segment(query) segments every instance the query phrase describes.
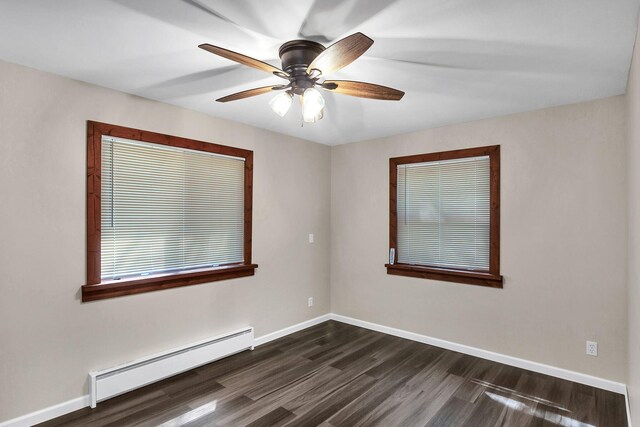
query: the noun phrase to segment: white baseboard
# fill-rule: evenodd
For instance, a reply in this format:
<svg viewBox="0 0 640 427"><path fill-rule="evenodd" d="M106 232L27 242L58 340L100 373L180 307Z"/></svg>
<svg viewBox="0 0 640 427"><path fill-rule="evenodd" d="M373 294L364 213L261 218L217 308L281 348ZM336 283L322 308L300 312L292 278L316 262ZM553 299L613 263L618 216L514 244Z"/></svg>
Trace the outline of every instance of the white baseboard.
<svg viewBox="0 0 640 427"><path fill-rule="evenodd" d="M332 313L330 317L334 320L395 336L458 352L508 365L544 374L579 383L622 394L626 394L626 385L621 383L573 371L498 353L415 333Z"/></svg>
<svg viewBox="0 0 640 427"><path fill-rule="evenodd" d="M293 325L268 334L255 338L254 342L254 346L259 346L274 340L299 331L326 321L331 320L331 314L329 313L294 325Z"/></svg>
<svg viewBox="0 0 640 427"><path fill-rule="evenodd" d="M86 395L52 406L48 407L32 413L0 423L0 427L27 427L50 420L55 418L88 406L90 405L90 395Z"/></svg>

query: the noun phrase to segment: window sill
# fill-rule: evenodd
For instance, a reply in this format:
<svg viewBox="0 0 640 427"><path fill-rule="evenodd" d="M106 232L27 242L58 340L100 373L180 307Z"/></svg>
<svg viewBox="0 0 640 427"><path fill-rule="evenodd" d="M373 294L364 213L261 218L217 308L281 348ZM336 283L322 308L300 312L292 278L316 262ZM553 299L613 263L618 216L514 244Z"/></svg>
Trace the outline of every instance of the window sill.
<svg viewBox="0 0 640 427"><path fill-rule="evenodd" d="M197 270L184 273L167 274L163 275L141 278L105 281L99 284L86 285L82 286L82 301L85 302L122 296L148 292L159 290L192 285L249 276L253 276L258 264L235 264L203 270Z"/></svg>
<svg viewBox="0 0 640 427"><path fill-rule="evenodd" d="M467 284L497 288L503 288L503 277L499 275L495 275L488 273L441 269L437 268L403 264L385 264L388 274L419 278L453 282Z"/></svg>

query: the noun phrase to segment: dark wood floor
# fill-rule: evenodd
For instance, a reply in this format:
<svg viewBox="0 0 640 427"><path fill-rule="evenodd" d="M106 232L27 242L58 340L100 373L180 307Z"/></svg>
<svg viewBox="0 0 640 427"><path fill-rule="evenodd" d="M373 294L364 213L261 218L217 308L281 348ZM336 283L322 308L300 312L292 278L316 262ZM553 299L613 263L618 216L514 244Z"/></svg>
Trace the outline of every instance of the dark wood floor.
<svg viewBox="0 0 640 427"><path fill-rule="evenodd" d="M329 321L267 344L101 403L94 409L86 408L42 424L49 426L182 426L261 426L276 425L299 426L562 426L578 427L599 426L623 427L627 425L624 396L613 393L340 323Z"/></svg>

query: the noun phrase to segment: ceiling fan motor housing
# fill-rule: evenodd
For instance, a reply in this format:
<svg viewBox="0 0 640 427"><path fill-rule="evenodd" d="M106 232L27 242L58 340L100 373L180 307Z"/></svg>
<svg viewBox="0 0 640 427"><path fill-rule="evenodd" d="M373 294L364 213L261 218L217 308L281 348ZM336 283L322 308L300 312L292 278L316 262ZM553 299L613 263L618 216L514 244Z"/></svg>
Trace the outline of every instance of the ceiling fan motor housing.
<svg viewBox="0 0 640 427"><path fill-rule="evenodd" d="M319 43L307 40L293 40L283 44L279 50L279 54L282 64L282 69L292 77L292 89L295 94L301 95L305 89L314 86L314 82L309 77L307 73L307 67L321 52L325 50L325 47Z"/></svg>

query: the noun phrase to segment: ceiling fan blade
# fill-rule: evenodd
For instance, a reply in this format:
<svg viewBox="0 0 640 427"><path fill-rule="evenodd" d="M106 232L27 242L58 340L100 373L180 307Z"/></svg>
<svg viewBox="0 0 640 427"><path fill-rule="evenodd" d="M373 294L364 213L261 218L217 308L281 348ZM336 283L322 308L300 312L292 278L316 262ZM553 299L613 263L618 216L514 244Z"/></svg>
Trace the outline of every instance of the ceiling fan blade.
<svg viewBox="0 0 640 427"><path fill-rule="evenodd" d="M231 60L275 75L284 78L288 78L288 74L282 70L269 64L251 57L213 45L205 43L198 46L200 48L214 54Z"/></svg>
<svg viewBox="0 0 640 427"><path fill-rule="evenodd" d="M342 39L330 46L317 56L307 68L307 73L311 73L312 69L318 69L325 75L338 70L349 64L362 55L373 44L373 40L359 32Z"/></svg>
<svg viewBox="0 0 640 427"><path fill-rule="evenodd" d="M278 85L274 86L268 86L251 89L225 96L216 100L218 102L226 102L238 100L267 93L272 91L281 90L285 89L289 87L288 85Z"/></svg>
<svg viewBox="0 0 640 427"><path fill-rule="evenodd" d="M405 92L388 87L380 85L357 81L335 80L326 80L320 85L325 89L337 93L353 96L372 99L385 100L390 100L399 101L404 95Z"/></svg>

